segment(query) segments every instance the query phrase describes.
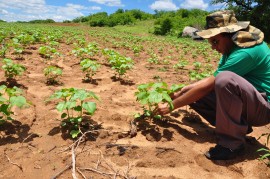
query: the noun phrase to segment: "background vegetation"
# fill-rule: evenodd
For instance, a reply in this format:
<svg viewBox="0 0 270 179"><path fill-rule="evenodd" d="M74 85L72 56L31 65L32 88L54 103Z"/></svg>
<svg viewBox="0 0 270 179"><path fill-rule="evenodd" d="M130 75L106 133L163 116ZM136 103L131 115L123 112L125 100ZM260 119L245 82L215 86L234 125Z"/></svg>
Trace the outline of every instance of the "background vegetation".
<svg viewBox="0 0 270 179"><path fill-rule="evenodd" d="M117 11L109 15L107 12L100 12L95 14L91 14L87 16L78 17L72 20L62 21L65 23L81 23L89 25L95 27L102 27L106 26L109 27L113 27L121 25L130 26L134 26L141 22L147 22L143 24L148 28L148 32L156 35L167 35L174 36L178 37L182 35L182 32L185 26L189 26L194 27L200 30L205 27L205 18L210 12L198 9L180 9L176 11L157 11L156 9L154 14L147 13L137 9L130 10L118 9ZM243 21L250 21L252 25L260 29L264 32L265 36L265 41L270 42L270 27L268 23L270 15L270 1L266 0L212 0L211 3L215 5L221 3L225 5L222 8L234 10L236 14L238 20ZM54 23L55 21L51 19L47 19L45 20L35 20L29 22L31 23Z"/></svg>
<svg viewBox="0 0 270 179"><path fill-rule="evenodd" d="M119 9L114 13L110 15L105 12L95 13L97 14L92 14L88 16L78 17L71 21L65 21L66 23L70 22L77 23L85 23L91 26L95 26L104 27L104 26L113 27L119 25L124 25L133 26L139 22L144 21L150 22L147 26L151 25L148 32L158 35L167 35L180 36L185 26L191 26L199 29L203 29L205 25L205 17L209 12L203 10L197 9L193 9L189 10L185 9L180 9L176 11L155 11L155 14L150 14L136 9L132 10L128 10Z"/></svg>

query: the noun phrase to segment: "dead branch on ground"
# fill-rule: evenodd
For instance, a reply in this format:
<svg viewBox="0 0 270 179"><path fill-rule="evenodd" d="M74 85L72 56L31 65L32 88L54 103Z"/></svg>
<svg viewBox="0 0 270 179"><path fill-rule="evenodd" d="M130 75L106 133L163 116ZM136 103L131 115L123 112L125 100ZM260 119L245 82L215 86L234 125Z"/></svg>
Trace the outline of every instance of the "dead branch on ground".
<svg viewBox="0 0 270 179"><path fill-rule="evenodd" d="M11 161L11 160L6 153L4 153L10 164L11 163L13 165L14 165L20 168L21 171L23 171L23 170L22 166L18 164Z"/></svg>

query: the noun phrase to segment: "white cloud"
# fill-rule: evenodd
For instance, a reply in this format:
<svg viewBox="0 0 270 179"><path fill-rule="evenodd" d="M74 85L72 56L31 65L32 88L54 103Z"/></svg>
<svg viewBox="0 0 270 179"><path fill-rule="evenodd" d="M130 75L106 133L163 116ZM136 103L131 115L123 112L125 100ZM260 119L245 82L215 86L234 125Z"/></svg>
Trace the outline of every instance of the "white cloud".
<svg viewBox="0 0 270 179"><path fill-rule="evenodd" d="M180 6L183 8L190 9L195 8L202 9L204 10L208 8L208 3L206 3L202 0L185 0Z"/></svg>
<svg viewBox="0 0 270 179"><path fill-rule="evenodd" d="M8 14L8 11L2 9L1 11L0 9L0 14Z"/></svg>
<svg viewBox="0 0 270 179"><path fill-rule="evenodd" d="M0 0L0 8L2 9L6 8L13 9L22 9L20 10L26 9L37 8L41 8L45 6L45 1L43 0L30 0L26 2L25 0Z"/></svg>
<svg viewBox="0 0 270 179"><path fill-rule="evenodd" d="M97 6L87 7L81 5L68 3L64 6L54 6L46 5L45 0L28 0L27 2L24 0L0 0L0 19L11 22L9 21L27 21L39 19L52 19L56 21L60 22L64 20L71 20L77 17L84 16L83 12L85 12L85 14L89 14L92 11L100 10L101 8Z"/></svg>
<svg viewBox="0 0 270 179"><path fill-rule="evenodd" d="M66 4L66 6L72 8L80 10L86 9L86 7L81 5L74 4L70 3Z"/></svg>
<svg viewBox="0 0 270 179"><path fill-rule="evenodd" d="M179 8L171 1L173 0L157 0L159 1L155 1L152 5L151 3L150 8L153 10L165 10L169 11L172 10L176 10Z"/></svg>
<svg viewBox="0 0 270 179"><path fill-rule="evenodd" d="M93 6L89 8L92 10L101 10L101 7L97 6Z"/></svg>
<svg viewBox="0 0 270 179"><path fill-rule="evenodd" d="M107 6L112 6L123 7L124 6L121 2L121 0L87 0L90 2L94 2L99 4L103 4Z"/></svg>

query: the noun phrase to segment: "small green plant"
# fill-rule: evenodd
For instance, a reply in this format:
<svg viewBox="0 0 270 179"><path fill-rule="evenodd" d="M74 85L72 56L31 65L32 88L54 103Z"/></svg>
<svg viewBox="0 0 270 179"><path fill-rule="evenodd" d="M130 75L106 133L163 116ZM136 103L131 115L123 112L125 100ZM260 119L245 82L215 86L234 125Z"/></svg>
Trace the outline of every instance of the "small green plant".
<svg viewBox="0 0 270 179"><path fill-rule="evenodd" d="M96 43L90 43L84 48L80 47L78 48L74 48L76 49L72 50L72 53L76 55L74 56L80 57L82 59L91 57L97 54L98 54L99 50L99 49Z"/></svg>
<svg viewBox="0 0 270 179"><path fill-rule="evenodd" d="M14 48L14 54L19 56L18 57L18 58L22 58L22 55L24 51L24 44L21 43L19 38L13 38L12 41L13 41L12 45Z"/></svg>
<svg viewBox="0 0 270 179"><path fill-rule="evenodd" d="M193 63L194 69L194 70L199 71L200 70L202 66L201 62L196 61L196 62Z"/></svg>
<svg viewBox="0 0 270 179"><path fill-rule="evenodd" d="M184 67L188 65L188 61L186 60L179 60L177 64L173 65L173 68L176 70L180 69L184 69Z"/></svg>
<svg viewBox="0 0 270 179"><path fill-rule="evenodd" d="M90 81L90 83L93 79L94 74L95 75L97 70L100 68L100 64L99 64L95 61L88 59L84 59L84 60L80 62L81 69L85 74L85 81Z"/></svg>
<svg viewBox="0 0 270 179"><path fill-rule="evenodd" d="M39 47L39 51L38 49L40 55L44 58L45 58L49 59L53 57L53 55L60 55L59 51L58 53L57 50L55 48L48 46L43 46Z"/></svg>
<svg viewBox="0 0 270 179"><path fill-rule="evenodd" d="M190 71L189 72L189 77L191 81L194 81L203 79L212 75L212 73L210 72L200 72L192 70Z"/></svg>
<svg viewBox="0 0 270 179"><path fill-rule="evenodd" d="M6 58L2 60L3 65L2 68L5 72L5 76L7 80L8 81L12 79L15 79L15 77L22 74L26 69L23 65L17 64L13 62L13 60Z"/></svg>
<svg viewBox="0 0 270 179"><path fill-rule="evenodd" d="M111 65L111 68L117 72L118 76L118 78L120 78L126 74L126 72L132 68L134 63L132 59L130 57L126 57L121 55L113 50L107 49L102 50L103 54L108 56L108 60L110 65Z"/></svg>
<svg viewBox="0 0 270 179"><path fill-rule="evenodd" d="M8 51L9 46L7 45L1 45L0 52L0 57L5 57L6 55L7 50Z"/></svg>
<svg viewBox="0 0 270 179"><path fill-rule="evenodd" d="M135 54L139 54L142 50L143 52L143 46L139 45L135 45L131 47L133 48L132 49L134 53Z"/></svg>
<svg viewBox="0 0 270 179"><path fill-rule="evenodd" d="M2 124L8 120L13 120L12 116L14 113L12 110L14 106L21 108L27 105L26 99L22 96L22 90L16 87L10 88L4 85L1 85L0 88L0 124Z"/></svg>
<svg viewBox="0 0 270 179"><path fill-rule="evenodd" d="M265 148L261 148L256 151L258 152L266 152L258 158L260 159L258 160L266 161L264 160L268 160L266 163L265 161L266 165L270 166L270 149ZM259 138L258 141L262 136L266 136L267 138L266 146L268 146L270 138L270 133L264 133L266 134L262 134Z"/></svg>
<svg viewBox="0 0 270 179"><path fill-rule="evenodd" d="M176 85L172 85L170 89L167 84L164 82L155 83L151 82L151 83L142 84L138 86L138 91L134 93L137 98L137 102L138 101L143 105L143 109L144 113L141 115L139 114L135 117L143 116L160 119L161 117L162 116L154 114L154 109L156 109L158 104L161 102L167 102L169 105L171 110L175 109L174 108L171 97L170 96L173 92L177 91L183 87L185 86L182 84Z"/></svg>
<svg viewBox="0 0 270 179"><path fill-rule="evenodd" d="M160 63L158 58L154 58L152 57L147 60L150 64L159 64Z"/></svg>
<svg viewBox="0 0 270 179"><path fill-rule="evenodd" d="M47 67L43 70L44 74L47 79L47 84L55 84L59 83L58 80L59 76L63 75L62 74L62 69L54 66L49 66Z"/></svg>
<svg viewBox="0 0 270 179"><path fill-rule="evenodd" d="M150 55L152 56L147 60L150 64L160 64L160 61L158 57L155 53L151 53Z"/></svg>
<svg viewBox="0 0 270 179"><path fill-rule="evenodd" d="M50 98L51 99L57 99L62 100L57 104L56 108L58 111L62 113L61 116L62 121L61 126L64 127L66 126L71 128L70 134L72 138L76 138L82 131L81 130L81 126L83 119L83 115L85 112L91 116L93 115L96 110L96 103L88 100L93 99L99 100L99 99L95 94L94 92L84 90L84 89L69 88L65 88L55 92Z"/></svg>
<svg viewBox="0 0 270 179"><path fill-rule="evenodd" d="M114 69L117 73L119 78L120 78L126 74L126 72L132 68L134 63L132 59L128 57L125 57L120 55L118 56L114 56L110 58L110 64L112 65L112 69Z"/></svg>

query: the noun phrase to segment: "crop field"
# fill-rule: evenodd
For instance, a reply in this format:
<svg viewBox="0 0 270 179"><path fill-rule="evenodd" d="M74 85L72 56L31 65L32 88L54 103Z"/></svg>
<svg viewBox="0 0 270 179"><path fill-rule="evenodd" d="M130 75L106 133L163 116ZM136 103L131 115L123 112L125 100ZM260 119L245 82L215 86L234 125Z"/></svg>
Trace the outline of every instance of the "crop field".
<svg viewBox="0 0 270 179"><path fill-rule="evenodd" d="M0 63L1 67L0 76L0 102L1 106L0 123L0 162L0 178L10 179L25 178L29 179L44 178L59 178L63 179L74 178L139 178L143 179L158 178L162 179L185 178L195 178L199 176L205 178L270 178L270 169L267 165L268 160L262 160L263 153L256 150L266 148L267 137L261 135L269 133L270 125L257 128L248 136L245 154L233 161L211 161L205 158L203 153L215 145L216 141L214 128L187 106L176 110L165 116L154 116L153 111L158 102L171 102L169 94L177 89L211 75L218 65L220 54L212 50L207 41L197 41L187 38L179 38L156 36L130 28L96 28L75 24L34 25L30 24L6 23L0 23Z"/></svg>

